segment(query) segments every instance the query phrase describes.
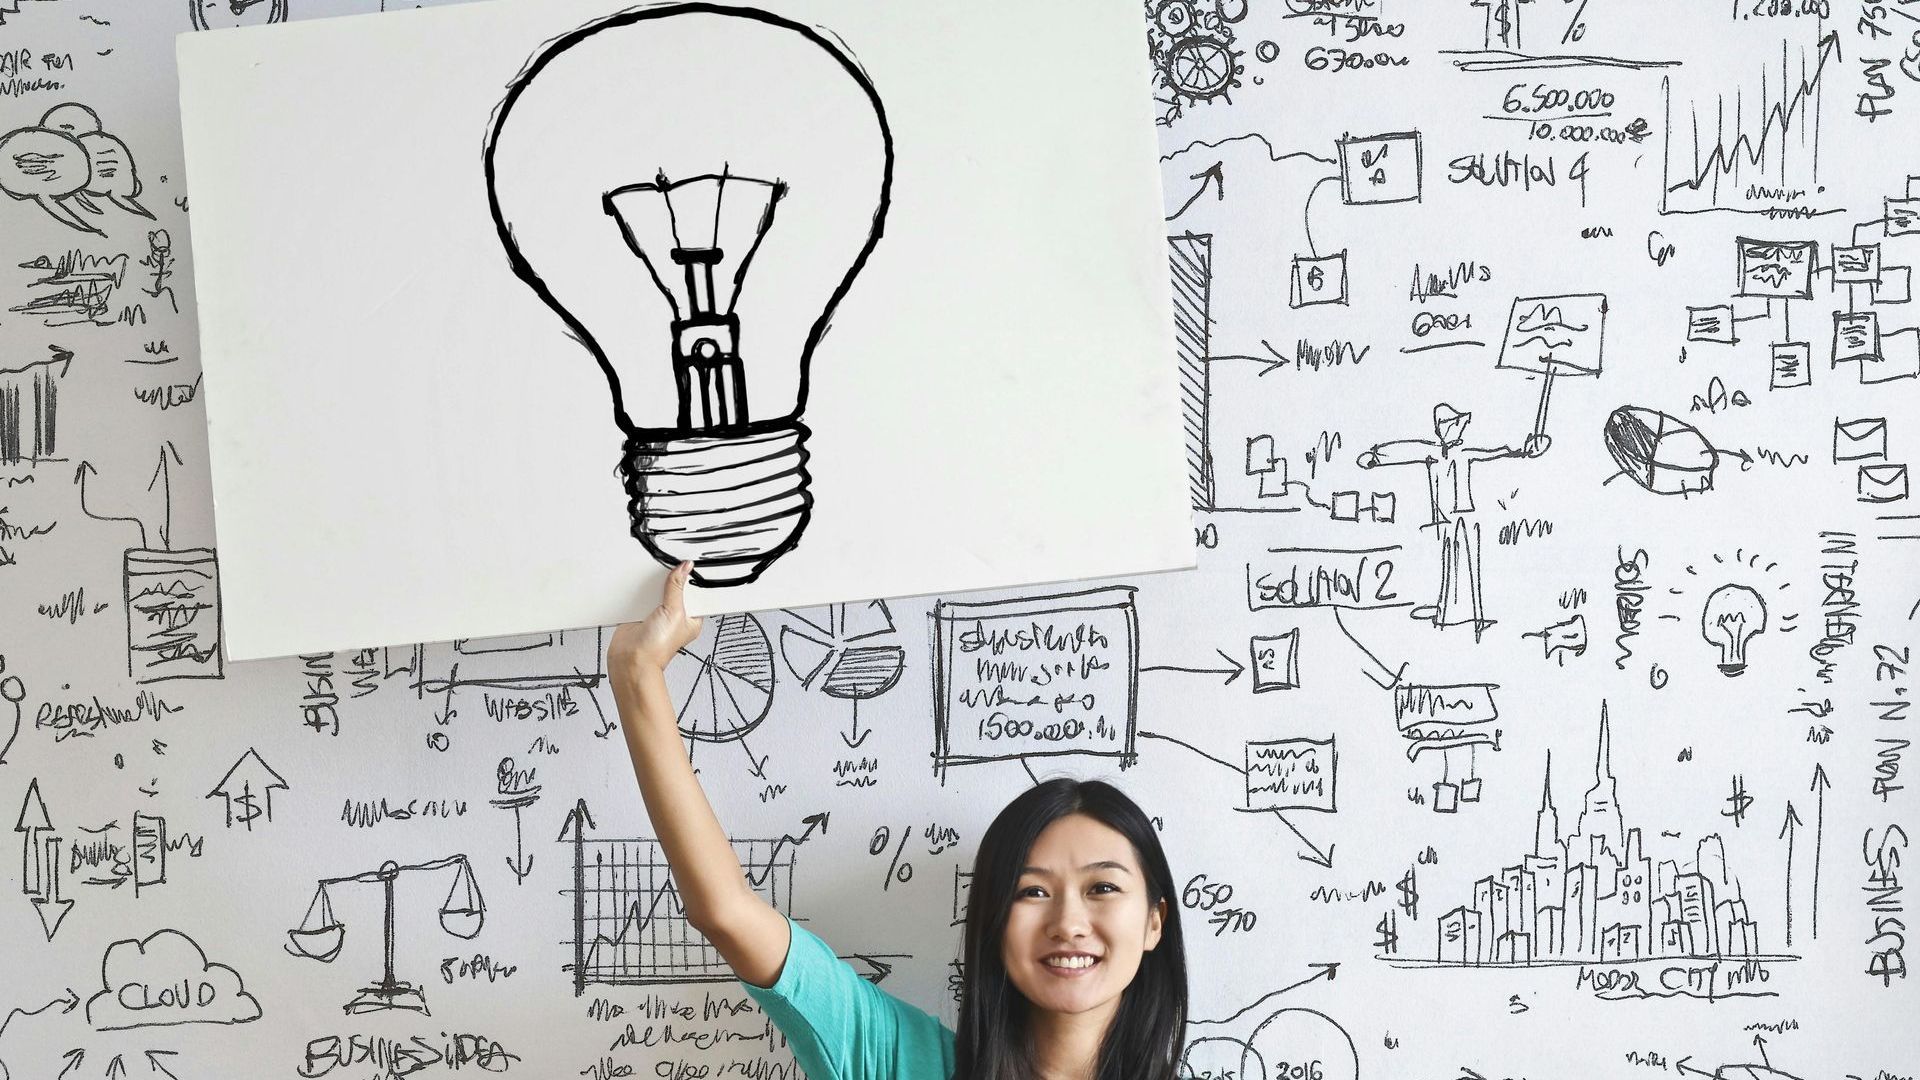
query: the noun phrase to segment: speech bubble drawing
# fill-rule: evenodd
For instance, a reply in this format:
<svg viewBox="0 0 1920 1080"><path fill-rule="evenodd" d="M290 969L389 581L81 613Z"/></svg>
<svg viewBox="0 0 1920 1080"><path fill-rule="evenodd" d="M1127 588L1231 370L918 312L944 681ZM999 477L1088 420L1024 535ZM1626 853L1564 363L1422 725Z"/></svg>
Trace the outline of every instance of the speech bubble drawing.
<svg viewBox="0 0 1920 1080"><path fill-rule="evenodd" d="M142 189L131 150L122 140L104 130L99 115L90 106L68 101L46 110L37 127L19 128L0 139L0 190L16 199L35 201L50 217L72 228L100 235L105 233L74 211L75 206L97 217L106 213L89 196L105 198L123 210L152 220L155 216L136 199Z"/></svg>
<svg viewBox="0 0 1920 1080"><path fill-rule="evenodd" d="M21 128L0 139L0 190L18 200L32 199L55 220L78 230L105 235L58 201L86 188L93 176L88 151L75 138L62 132L41 128Z"/></svg>
<svg viewBox="0 0 1920 1080"><path fill-rule="evenodd" d="M41 117L38 127L58 131L75 136L97 132L103 130L98 114L90 107L77 103L69 102L51 108Z"/></svg>
<svg viewBox="0 0 1920 1080"><path fill-rule="evenodd" d="M91 179L83 190L87 194L105 197L125 210L153 220L153 215L135 200L141 189L131 152L123 141L102 131L78 135L77 140L87 153L91 166Z"/></svg>

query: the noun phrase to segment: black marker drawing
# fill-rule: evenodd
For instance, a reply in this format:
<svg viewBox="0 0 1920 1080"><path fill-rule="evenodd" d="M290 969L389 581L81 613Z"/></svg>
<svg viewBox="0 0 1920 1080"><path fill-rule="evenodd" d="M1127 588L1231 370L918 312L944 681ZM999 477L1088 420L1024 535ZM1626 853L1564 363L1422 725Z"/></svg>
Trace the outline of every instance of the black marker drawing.
<svg viewBox="0 0 1920 1080"><path fill-rule="evenodd" d="M1603 704L1593 776L1573 828L1563 835L1549 768L1544 775L1531 855L1475 883L1473 901L1449 910L1436 921L1437 951L1432 960L1392 959L1399 966L1527 966L1577 964L1598 967L1677 959L1763 964L1797 958L1763 952L1761 930L1731 868L1722 836L1711 834L1700 839L1688 864L1646 855L1641 828L1627 826L1612 765L1610 724ZM1631 970L1621 976L1581 976L1599 999L1622 999L1679 993L1702 997L1774 995L1762 979L1714 969L1707 983L1660 983Z"/></svg>
<svg viewBox="0 0 1920 1080"><path fill-rule="evenodd" d="M98 827L76 826L81 836L69 844L68 865L73 874L85 871L88 876L77 879L79 884L117 891L131 882L131 895L137 899L148 889L169 882L169 856L177 851L189 859L203 856L205 838L188 833L170 835L166 817L135 811L130 816L131 828L124 833L118 818ZM141 788L142 794L154 795L151 788Z"/></svg>
<svg viewBox="0 0 1920 1080"><path fill-rule="evenodd" d="M7 674L7 664L5 655L0 653L0 729L6 732L4 741L0 741L0 765L7 764L7 755L19 737L23 715L22 703L26 696L25 685L18 675Z"/></svg>
<svg viewBox="0 0 1920 1080"><path fill-rule="evenodd" d="M688 921L659 842L649 839L588 837L586 832L596 826L583 799L570 811L558 840L573 847L573 882L564 892L573 897L570 971L576 997L589 985L638 985L732 981L736 976L715 948ZM760 897L784 913L790 913L797 850L818 831L826 834L828 814L808 815L802 834L773 840L733 840L748 883ZM876 983L887 973L888 965L854 956L855 966Z"/></svg>
<svg viewBox="0 0 1920 1080"><path fill-rule="evenodd" d="M1588 643L1588 633L1584 615L1576 614L1570 618L1545 627L1540 630L1523 633L1521 637L1541 639L1544 658L1555 660L1558 665L1564 666L1568 656L1584 656Z"/></svg>
<svg viewBox="0 0 1920 1080"><path fill-rule="evenodd" d="M93 520L130 522L140 529L140 546L125 550L122 580L127 623L127 671L137 682L145 684L181 678L214 679L224 678L223 651L220 644L219 584L216 552L206 548L172 549L172 465L182 460L170 441L160 449L158 462L146 490L158 495L160 549L151 549L145 517L97 514L87 506L87 476L97 472L86 460L75 471L80 510Z"/></svg>
<svg viewBox="0 0 1920 1080"><path fill-rule="evenodd" d="M28 293L25 302L8 307L9 311L30 316L51 328L78 325L112 326L117 319L112 303L114 292L124 281L129 260L128 255L100 256L88 255L78 250L69 250L56 258L42 255L16 264L18 269L30 271L30 279L20 286Z"/></svg>
<svg viewBox="0 0 1920 1080"><path fill-rule="evenodd" d="M56 345L48 345L49 356L10 362L0 359L0 465L61 461L56 455L58 402L60 385L70 369L73 352Z"/></svg>
<svg viewBox="0 0 1920 1080"><path fill-rule="evenodd" d="M1246 19L1248 0L1146 0L1148 39L1155 84L1155 101L1161 107L1160 124L1169 127L1195 105L1216 101L1231 103L1231 91L1241 86L1239 77L1245 73L1244 53L1236 48L1233 24Z"/></svg>
<svg viewBox="0 0 1920 1080"><path fill-rule="evenodd" d="M102 198L127 212L151 219L154 215L136 200L142 189L131 152L123 141L103 130L99 115L88 106L69 101L48 110L35 126L19 128L0 138L0 190L16 200L33 200L54 220L82 232L105 235L104 230L80 215L74 207L96 217L105 213L91 198Z"/></svg>
<svg viewBox="0 0 1920 1080"><path fill-rule="evenodd" d="M1552 389L1557 376L1599 376L1602 372L1607 298L1601 294L1518 297L1513 303L1496 367L1532 372L1543 376L1533 432L1535 439L1545 438Z"/></svg>
<svg viewBox="0 0 1920 1080"><path fill-rule="evenodd" d="M1703 639L1720 650L1720 660L1717 666L1722 674L1729 677L1739 676L1745 669L1748 645L1753 638L1767 629L1766 605L1759 593L1744 585L1726 583L1709 594L1701 612L1700 623Z"/></svg>
<svg viewBox="0 0 1920 1080"><path fill-rule="evenodd" d="M231 767L206 797L224 799L226 827L232 828L236 823L251 832L256 820L272 821L272 791L287 790L290 785L258 755L257 749L249 748Z"/></svg>
<svg viewBox="0 0 1920 1080"><path fill-rule="evenodd" d="M1551 7L1535 4L1533 0L1470 0L1464 11L1477 14L1480 26L1481 49L1439 50L1440 55L1461 57L1451 62L1465 72L1506 72L1578 67L1637 69L1676 66L1679 60L1636 60L1589 51L1589 0L1581 0L1558 13ZM1634 18L1622 16L1637 34L1640 24Z"/></svg>
<svg viewBox="0 0 1920 1080"><path fill-rule="evenodd" d="M288 16L289 0L188 0L189 17L194 30L222 29L243 26L263 25L285 21Z"/></svg>
<svg viewBox="0 0 1920 1080"><path fill-rule="evenodd" d="M108 947L101 961L101 989L86 1000L87 1022L100 1031L141 1027L192 1024L230 1025L255 1021L263 1015L259 1001L245 989L243 977L231 966L210 961L199 943L179 930L165 929L144 937L119 940Z"/></svg>
<svg viewBox="0 0 1920 1080"><path fill-rule="evenodd" d="M1325 964L1314 976L1265 996L1226 1019L1191 1021L1180 1063L1181 1076L1300 1077L1304 1080L1359 1080L1361 1072L1359 1053L1346 1029L1323 1012L1305 1007L1274 1007L1268 1003L1290 990L1319 980L1336 978L1337 964Z"/></svg>
<svg viewBox="0 0 1920 1080"><path fill-rule="evenodd" d="M1074 754L1111 758L1124 769L1136 760L1134 743L1139 669L1138 621L1131 587L1113 587L992 602L937 602L931 616L934 637L935 773L944 785L951 766Z"/></svg>
<svg viewBox="0 0 1920 1080"><path fill-rule="evenodd" d="M519 718L539 722L585 715L589 709L602 730L609 726L592 690L604 680L604 638L599 628L360 650L339 665L339 674L350 679L352 699L374 695L388 680L400 679L419 701L435 695L441 700L432 717L441 728L472 708L472 689L479 688L479 712L498 722ZM309 688L306 700L323 715L309 718L308 727L337 729L339 695L333 692L335 662L332 653L307 656ZM439 733L436 750L448 746L445 731Z"/></svg>
<svg viewBox="0 0 1920 1080"><path fill-rule="evenodd" d="M40 790L38 778L34 778L29 784L13 829L21 835L23 890L38 916L46 941L51 942L76 901L62 896L63 838L52 834L54 828Z"/></svg>
<svg viewBox="0 0 1920 1080"><path fill-rule="evenodd" d="M896 637L896 629L890 609L883 600L862 604L834 604L820 612L786 611L800 624L781 627L778 644L783 662L805 688L850 702L851 726L840 736L849 749L857 749L868 736L859 727L859 702L876 698L895 687L905 670L905 651L898 645L882 643L855 644Z"/></svg>
<svg viewBox="0 0 1920 1080"><path fill-rule="evenodd" d="M1711 1071L1687 1064L1695 1055L1687 1054L1671 1064L1675 1072L1683 1075L1699 1075L1715 1080L1806 1080L1804 1072L1799 1074L1774 1066L1766 1049L1767 1039L1757 1030L1751 1040L1758 1053L1759 1061L1729 1062L1714 1067Z"/></svg>
<svg viewBox="0 0 1920 1080"><path fill-rule="evenodd" d="M1603 484L1625 475L1642 488L1657 495L1686 495L1712 491L1720 454L1697 428L1663 412L1639 406L1623 406L1610 414L1603 431L1603 444L1620 471Z"/></svg>
<svg viewBox="0 0 1920 1080"><path fill-rule="evenodd" d="M389 859L374 870L320 880L300 927L287 932L290 944L285 947L289 954L331 964L344 947L346 927L334 914L329 888L349 884L381 884L384 902L383 940L385 968L380 980L360 990L342 1009L347 1014L400 1010L430 1014L422 987L396 978L394 969L396 885L402 874L427 873L451 867L456 868L451 885L437 913L442 930L453 937L470 940L479 934L485 923L485 907L471 866L465 855L457 855L405 866Z"/></svg>
<svg viewBox="0 0 1920 1080"><path fill-rule="evenodd" d="M1830 31L1790 63L1787 41L1781 40L1779 59L1764 66L1755 98L1721 94L1711 106L1697 100L1686 113L1675 115L1670 79L1662 79L1662 95L1666 103L1660 213L1668 214L1722 211L1765 215L1784 208L1808 218L1838 212L1838 208L1812 205L1810 197L1825 190L1820 183L1820 139L1825 85L1830 70L1839 70L1839 33Z"/></svg>
<svg viewBox="0 0 1920 1080"><path fill-rule="evenodd" d="M1476 642L1493 622L1483 611L1480 524L1468 516L1475 510L1472 487L1474 464L1509 458L1536 458L1546 453L1551 440L1539 430L1527 436L1522 447L1467 447L1464 435L1473 415L1444 402L1433 407L1434 439L1404 439L1376 444L1357 458L1362 469L1404 465L1424 465L1427 476L1430 520L1420 527L1433 530L1439 544L1438 593L1433 603L1412 607L1410 616L1442 629L1458 625L1471 625ZM1544 389L1539 421L1544 423L1545 397Z"/></svg>
<svg viewBox="0 0 1920 1080"><path fill-rule="evenodd" d="M767 717L772 706L776 686L773 647L762 623L752 614L730 614L709 619L700 637L683 649L667 667L667 685L677 706L680 732L696 746L700 743L738 743L756 777L761 775L766 755L755 755L746 739Z"/></svg>
<svg viewBox="0 0 1920 1080"><path fill-rule="evenodd" d="M1409 761L1416 761L1421 753L1438 751L1442 765L1442 778L1433 784L1432 810L1436 813L1456 813L1460 803L1479 803L1484 785L1477 773L1477 749L1484 745L1494 752L1501 751L1500 711L1493 692L1500 686L1489 683L1430 685L1407 683L1393 687L1393 717L1397 728L1408 745L1406 751ZM1466 776L1456 780L1452 772L1457 750L1467 750Z"/></svg>
<svg viewBox="0 0 1920 1080"><path fill-rule="evenodd" d="M352 698L368 696L388 679L401 678L421 701L434 694L442 700L433 718L439 727L429 738L434 750L446 750L452 741L447 729L456 717L473 711L473 697L478 693L478 712L495 721L524 720L536 723L582 719L593 724L593 735L603 738L615 729L594 690L605 680L603 630L593 628L464 640L364 651L355 657ZM338 695L333 693L331 672L309 672L308 726L338 730ZM558 732L547 739L558 742Z"/></svg>
<svg viewBox="0 0 1920 1080"><path fill-rule="evenodd" d="M543 47L513 81L486 137L484 164L492 217L514 273L559 317L600 366L614 395L613 414L626 440L621 466L634 536L664 566L693 558L699 584L722 586L749 583L799 540L811 512L804 422L810 363L834 311L881 238L891 196L894 145L878 92L854 61L822 32L755 9L688 3L621 13L561 36ZM717 92L716 49L749 81L759 105L740 108L732 84ZM800 143L790 137L796 123L808 133ZM803 101L804 117L782 112Z"/></svg>
<svg viewBox="0 0 1920 1080"><path fill-rule="evenodd" d="M1781 580L1779 561L1762 562L1759 554L1741 547L1731 556L1713 554L1713 567L1687 565L1684 571L1690 581L1699 581L1702 588L1710 588L1702 602L1698 623L1702 639L1718 651L1717 668L1724 677L1737 677L1747 670L1748 652L1754 638L1769 630L1768 596L1772 596L1776 607L1790 599L1791 580ZM1797 631L1798 613L1790 610L1771 619L1772 630L1779 635ZM1685 595L1686 589L1670 589L1675 596ZM1734 575L1736 580L1726 581L1722 575Z"/></svg>
<svg viewBox="0 0 1920 1080"><path fill-rule="evenodd" d="M4 1017L0 1017L0 1036L3 1036L16 1019L37 1016L56 1006L61 1006L60 1015L69 1014L81 1003L77 993L69 987L65 994L31 1009L18 1006L11 1008ZM0 1058L0 1080L11 1080L11 1074L4 1060Z"/></svg>
<svg viewBox="0 0 1920 1080"><path fill-rule="evenodd" d="M541 785L534 782L535 768L520 769L512 758L502 758L496 768L496 789L498 794L490 800L491 806L512 811L514 822L515 846L514 855L506 861L518 884L522 884L531 872L534 860L532 855L523 850L522 811L536 803L540 797Z"/></svg>
<svg viewBox="0 0 1920 1080"><path fill-rule="evenodd" d="M175 273L171 236L165 228L147 232L148 252L140 261L140 265L147 268L151 281L149 287L142 290L146 295L157 299L164 295L173 311L178 312L178 302L171 287L165 283Z"/></svg>

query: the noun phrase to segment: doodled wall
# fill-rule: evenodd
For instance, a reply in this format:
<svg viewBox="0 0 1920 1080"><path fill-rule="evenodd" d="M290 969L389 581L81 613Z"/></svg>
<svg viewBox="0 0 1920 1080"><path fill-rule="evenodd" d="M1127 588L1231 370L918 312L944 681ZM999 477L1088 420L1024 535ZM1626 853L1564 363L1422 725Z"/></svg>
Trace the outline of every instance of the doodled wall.
<svg viewBox="0 0 1920 1080"><path fill-rule="evenodd" d="M1920 315L1911 298L1920 231L1920 24L1904 5L1795 0L1146 0L1141 14L1161 121L1169 261L1199 570L1128 580L719 617L669 670L689 753L756 889L884 987L953 1022L970 860L992 812L1036 778L1062 773L1117 782L1152 813L1180 884L1194 992L1185 1073L1275 1080L1650 1076L1892 1078L1920 1073L1908 955L1914 664L1920 613ZM354 650L224 665L193 304L190 193L183 188L171 57L175 33L381 9L382 0L9 0L0 4L0 458L0 804L19 852L0 865L0 1078L429 1077L462 1070L542 1077L796 1077L786 1045L684 918L631 780L603 676L604 630Z"/></svg>

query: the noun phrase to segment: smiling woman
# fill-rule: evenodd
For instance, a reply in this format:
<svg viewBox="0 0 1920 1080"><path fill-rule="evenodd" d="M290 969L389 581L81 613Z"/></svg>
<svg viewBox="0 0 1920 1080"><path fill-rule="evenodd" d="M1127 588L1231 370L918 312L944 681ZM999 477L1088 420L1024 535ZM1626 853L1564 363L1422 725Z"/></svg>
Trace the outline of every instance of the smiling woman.
<svg viewBox="0 0 1920 1080"><path fill-rule="evenodd" d="M1140 808L1120 790L1102 781L1055 778L1032 787L1011 801L988 828L976 855L966 928L966 982L958 1028L955 1076L961 1080L1009 1080L1031 1078L1170 1080L1175 1077L1188 1009L1184 947L1171 873L1153 828Z"/></svg>
<svg viewBox="0 0 1920 1080"><path fill-rule="evenodd" d="M700 622L685 615L683 592L692 567L685 563L670 577L662 603L644 623L622 625L610 642L608 670L635 773L690 924L708 939L781 1032L808 1077L821 1080L1174 1080L1183 1041L1188 999L1183 942L1171 871L1147 815L1121 791L1101 781L1056 778L1035 785L1012 800L987 828L975 857L965 932L965 982L957 1031L863 978L819 937L792 922L752 889L688 762L664 676L664 665L699 634Z"/></svg>

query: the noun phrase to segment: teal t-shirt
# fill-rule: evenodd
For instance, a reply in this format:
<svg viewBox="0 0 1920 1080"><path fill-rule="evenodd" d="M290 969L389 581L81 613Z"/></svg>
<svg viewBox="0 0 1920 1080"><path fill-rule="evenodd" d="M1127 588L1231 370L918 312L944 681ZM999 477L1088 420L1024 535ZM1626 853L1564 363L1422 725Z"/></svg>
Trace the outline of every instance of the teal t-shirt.
<svg viewBox="0 0 1920 1080"><path fill-rule="evenodd" d="M808 1080L951 1080L955 1062L955 1033L928 1013L884 991L860 975L817 936L789 920L790 942L786 961L774 986L764 988L738 980L783 1034Z"/></svg>

